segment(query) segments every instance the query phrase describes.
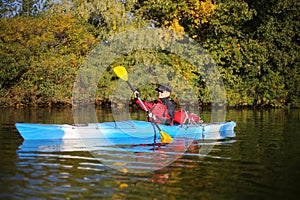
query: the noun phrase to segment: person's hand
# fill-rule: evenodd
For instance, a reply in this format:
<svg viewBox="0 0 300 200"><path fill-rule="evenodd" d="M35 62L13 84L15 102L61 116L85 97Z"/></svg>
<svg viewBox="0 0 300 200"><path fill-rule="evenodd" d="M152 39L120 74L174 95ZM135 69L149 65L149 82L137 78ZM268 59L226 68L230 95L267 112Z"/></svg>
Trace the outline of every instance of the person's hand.
<svg viewBox="0 0 300 200"><path fill-rule="evenodd" d="M139 92L138 91L134 91L134 97L137 98L139 97Z"/></svg>
<svg viewBox="0 0 300 200"><path fill-rule="evenodd" d="M156 119L155 114L154 116L151 112L148 114L149 118L150 118L154 120Z"/></svg>

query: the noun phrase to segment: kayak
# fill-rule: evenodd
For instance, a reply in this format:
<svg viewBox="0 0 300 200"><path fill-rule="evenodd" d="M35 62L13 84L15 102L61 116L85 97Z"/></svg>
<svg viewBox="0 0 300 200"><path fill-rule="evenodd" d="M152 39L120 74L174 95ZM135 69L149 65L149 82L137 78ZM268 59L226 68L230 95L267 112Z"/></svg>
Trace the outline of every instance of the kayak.
<svg viewBox="0 0 300 200"><path fill-rule="evenodd" d="M156 126L150 122L134 120L129 120L125 121L109 122L81 124L45 124L23 123L16 123L15 125L19 133L24 140L54 140L95 139L102 139L104 142L111 143L117 142L119 144L137 144L153 142L153 139L160 140L160 133ZM218 140L231 137L235 137L234 128L237 124L233 121L228 121L226 122L219 122L196 124L176 124L172 126L159 124L161 130L169 135L173 138L179 137L180 138L187 138L197 140Z"/></svg>

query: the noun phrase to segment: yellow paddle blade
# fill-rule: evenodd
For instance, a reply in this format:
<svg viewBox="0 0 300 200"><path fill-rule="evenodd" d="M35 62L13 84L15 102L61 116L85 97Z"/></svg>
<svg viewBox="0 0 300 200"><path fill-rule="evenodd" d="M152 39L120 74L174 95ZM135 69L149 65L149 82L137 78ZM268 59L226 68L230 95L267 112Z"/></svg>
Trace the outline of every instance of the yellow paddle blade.
<svg viewBox="0 0 300 200"><path fill-rule="evenodd" d="M161 138L161 142L164 143L169 143L173 141L173 140L170 135L169 135L166 133L162 131L160 131Z"/></svg>
<svg viewBox="0 0 300 200"><path fill-rule="evenodd" d="M117 76L122 79L126 81L128 81L128 74L125 68L126 67L120 66L116 66L118 67L114 67L114 69L113 69Z"/></svg>

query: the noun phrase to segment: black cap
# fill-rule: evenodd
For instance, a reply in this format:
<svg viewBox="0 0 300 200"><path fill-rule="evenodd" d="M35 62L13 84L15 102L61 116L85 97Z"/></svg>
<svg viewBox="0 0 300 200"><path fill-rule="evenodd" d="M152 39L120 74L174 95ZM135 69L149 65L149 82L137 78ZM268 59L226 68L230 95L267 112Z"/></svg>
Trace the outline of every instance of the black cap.
<svg viewBox="0 0 300 200"><path fill-rule="evenodd" d="M166 84L161 84L157 89L156 87L156 91L164 91L171 92L172 90L170 86Z"/></svg>

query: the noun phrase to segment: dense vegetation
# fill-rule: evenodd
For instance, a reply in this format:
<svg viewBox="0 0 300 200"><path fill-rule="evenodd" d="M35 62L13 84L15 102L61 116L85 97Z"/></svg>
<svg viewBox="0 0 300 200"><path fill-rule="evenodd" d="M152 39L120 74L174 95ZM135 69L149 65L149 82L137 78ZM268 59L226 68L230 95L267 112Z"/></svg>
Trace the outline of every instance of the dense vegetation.
<svg viewBox="0 0 300 200"><path fill-rule="evenodd" d="M186 34L204 47L214 59L219 67L226 90L228 106L245 106L300 107L300 68L299 64L300 54L299 34L300 20L300 2L296 0L261 0L257 1L243 0L220 1L201 0L128 0L124 1L112 0L71 0L61 4L45 1L43 5L39 5L34 1L23 1L20 7L14 7L8 4L0 3L0 28L0 99L1 105L13 106L28 105L44 105L71 104L72 90L77 73L84 60L97 44L107 41L110 37L126 30L132 30L148 26L165 28ZM163 63L183 71L185 77L197 88L199 101L203 104L208 104L210 100L203 80L193 72L192 66L172 54L157 50L145 50L141 52L134 52L115 61L116 64L141 66L143 62ZM109 101L111 85L115 78L109 71L99 83L96 99L100 102ZM151 92L145 88L144 96L149 96Z"/></svg>

